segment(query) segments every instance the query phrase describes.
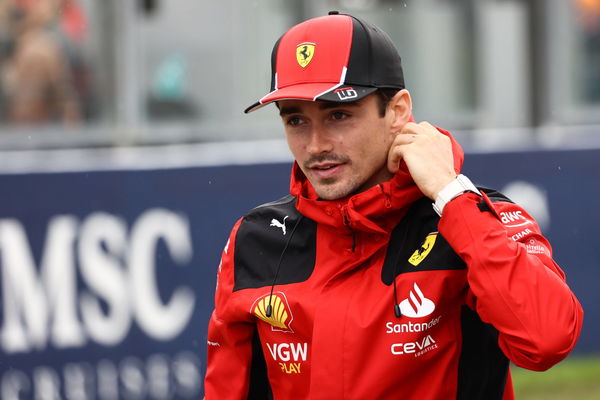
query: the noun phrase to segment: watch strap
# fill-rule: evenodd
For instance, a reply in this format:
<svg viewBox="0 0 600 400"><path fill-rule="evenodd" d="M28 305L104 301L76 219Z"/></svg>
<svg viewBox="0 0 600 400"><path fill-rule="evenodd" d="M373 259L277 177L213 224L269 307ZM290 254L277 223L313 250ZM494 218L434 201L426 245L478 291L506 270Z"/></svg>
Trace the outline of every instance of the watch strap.
<svg viewBox="0 0 600 400"><path fill-rule="evenodd" d="M472 192L481 196L481 194L472 182L464 175L460 174L451 182L439 192L433 204L433 208L440 217L447 203L466 192Z"/></svg>

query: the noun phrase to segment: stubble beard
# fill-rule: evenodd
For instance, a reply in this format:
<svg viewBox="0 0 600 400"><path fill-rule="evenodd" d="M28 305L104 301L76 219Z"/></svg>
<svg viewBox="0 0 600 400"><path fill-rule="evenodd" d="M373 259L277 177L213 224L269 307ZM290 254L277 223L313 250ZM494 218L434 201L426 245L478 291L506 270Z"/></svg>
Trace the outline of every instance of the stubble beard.
<svg viewBox="0 0 600 400"><path fill-rule="evenodd" d="M318 182L312 183L313 187L321 200L338 200L349 196L357 192L361 185L361 184L350 179L344 183L343 179L336 178L324 179Z"/></svg>
<svg viewBox="0 0 600 400"><path fill-rule="evenodd" d="M361 180L361 176L352 175L345 177L337 177L333 178L317 179L310 181L320 199L325 200L338 200L367 190L379 183L384 182L392 178L393 174L387 170L385 165L368 177Z"/></svg>
<svg viewBox="0 0 600 400"><path fill-rule="evenodd" d="M342 177L324 178L318 178L308 179L321 200L337 200L348 196L352 194L360 188L361 184L360 182L355 182L355 178L351 177L346 178ZM311 176L310 167L313 163L322 162L337 162L345 164L347 167L351 167L351 163L348 157L332 153L314 156L302 164L307 177Z"/></svg>

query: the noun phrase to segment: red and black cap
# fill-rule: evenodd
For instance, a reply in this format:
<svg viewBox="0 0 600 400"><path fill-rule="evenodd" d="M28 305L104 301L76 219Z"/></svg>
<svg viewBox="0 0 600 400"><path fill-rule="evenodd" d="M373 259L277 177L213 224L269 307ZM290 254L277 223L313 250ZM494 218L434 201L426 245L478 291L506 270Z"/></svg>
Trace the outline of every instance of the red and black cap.
<svg viewBox="0 0 600 400"><path fill-rule="evenodd" d="M246 114L277 100L295 99L317 101L350 102L359 100L380 88L404 89L404 80L400 57L390 37L379 28L352 16L333 11L326 16L310 19L292 27L277 41L273 49L271 58L272 72L271 91L257 102L246 109Z"/></svg>

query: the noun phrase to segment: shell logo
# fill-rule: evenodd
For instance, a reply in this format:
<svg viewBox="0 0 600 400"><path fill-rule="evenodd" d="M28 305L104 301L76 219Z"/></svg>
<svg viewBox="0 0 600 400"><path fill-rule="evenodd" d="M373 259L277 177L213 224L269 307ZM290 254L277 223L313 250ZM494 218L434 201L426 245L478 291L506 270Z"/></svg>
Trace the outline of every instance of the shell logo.
<svg viewBox="0 0 600 400"><path fill-rule="evenodd" d="M269 324L270 324L273 331L291 332L292 334L291 324L293 317L288 303L284 293L280 292L275 292L272 297L268 294L256 300L251 308L251 312L259 318ZM272 312L270 317L267 318L266 311L270 301Z"/></svg>

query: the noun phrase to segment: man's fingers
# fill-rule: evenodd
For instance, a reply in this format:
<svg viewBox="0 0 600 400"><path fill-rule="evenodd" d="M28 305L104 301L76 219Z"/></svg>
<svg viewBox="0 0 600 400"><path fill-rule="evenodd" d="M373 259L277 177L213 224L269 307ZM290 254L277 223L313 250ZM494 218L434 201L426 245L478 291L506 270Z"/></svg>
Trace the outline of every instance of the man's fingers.
<svg viewBox="0 0 600 400"><path fill-rule="evenodd" d="M424 128L417 123L409 122L403 128L396 136L388 154L388 169L391 173L395 173L399 169L400 161L403 159L406 146L411 144L417 139L418 135L423 133Z"/></svg>
<svg viewBox="0 0 600 400"><path fill-rule="evenodd" d="M424 121L419 123L410 122L406 124L403 128L400 133L403 134L423 135L430 134L436 134L440 132L433 126L429 122Z"/></svg>
<svg viewBox="0 0 600 400"><path fill-rule="evenodd" d="M438 132L436 128L433 125L426 121L423 121L418 124L421 128L422 128L431 132Z"/></svg>
<svg viewBox="0 0 600 400"><path fill-rule="evenodd" d="M395 173L399 168L400 161L403 159L403 156L406 146L409 145L415 141L417 135L409 133L399 133L394 140L393 144L390 148L388 156L388 169L391 173Z"/></svg>
<svg viewBox="0 0 600 400"><path fill-rule="evenodd" d="M408 122L396 136L388 154L388 170L392 173L396 173L400 166L401 161L404 160L411 173L419 173L423 176L422 165L427 165L427 170L437 164L433 160L452 162L451 146L450 140L447 136L440 132L430 123L424 121L419 123Z"/></svg>
<svg viewBox="0 0 600 400"><path fill-rule="evenodd" d="M399 133L402 134L417 134L422 132L423 128L419 124L412 122L407 122Z"/></svg>
<svg viewBox="0 0 600 400"><path fill-rule="evenodd" d="M388 170L392 173L396 173L398 171L400 162L402 158L402 156L399 151L398 152L397 146L392 146L388 155L388 162L387 166Z"/></svg>

